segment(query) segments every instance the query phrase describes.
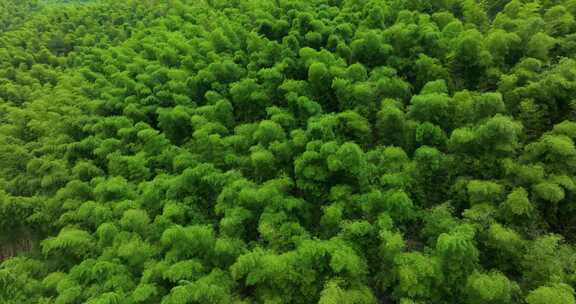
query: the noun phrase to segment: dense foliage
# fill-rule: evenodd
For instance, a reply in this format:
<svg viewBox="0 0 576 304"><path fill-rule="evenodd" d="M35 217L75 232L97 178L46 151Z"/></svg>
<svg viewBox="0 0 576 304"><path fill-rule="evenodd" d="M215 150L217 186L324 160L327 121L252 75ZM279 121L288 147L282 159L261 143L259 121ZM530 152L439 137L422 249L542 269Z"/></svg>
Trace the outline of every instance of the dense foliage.
<svg viewBox="0 0 576 304"><path fill-rule="evenodd" d="M0 304L262 303L537 304L575 304L576 257L576 0L173 0L31 1L0 0Z"/></svg>

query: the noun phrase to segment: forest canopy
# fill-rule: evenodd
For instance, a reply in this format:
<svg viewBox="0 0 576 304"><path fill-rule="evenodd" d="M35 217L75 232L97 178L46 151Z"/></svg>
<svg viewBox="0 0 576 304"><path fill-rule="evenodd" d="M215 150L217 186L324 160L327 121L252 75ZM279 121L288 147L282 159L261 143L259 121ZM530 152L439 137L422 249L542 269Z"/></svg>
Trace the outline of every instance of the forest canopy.
<svg viewBox="0 0 576 304"><path fill-rule="evenodd" d="M0 304L226 304L230 303L359 304L576 304L576 0L124 0L74 1L0 0Z"/></svg>

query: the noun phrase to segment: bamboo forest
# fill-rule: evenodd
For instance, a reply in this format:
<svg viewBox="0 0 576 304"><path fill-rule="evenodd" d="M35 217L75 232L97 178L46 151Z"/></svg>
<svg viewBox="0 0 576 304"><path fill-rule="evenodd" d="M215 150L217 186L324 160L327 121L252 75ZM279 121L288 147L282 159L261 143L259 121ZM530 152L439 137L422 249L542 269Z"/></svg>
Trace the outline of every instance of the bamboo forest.
<svg viewBox="0 0 576 304"><path fill-rule="evenodd" d="M576 0L0 0L0 304L576 304Z"/></svg>

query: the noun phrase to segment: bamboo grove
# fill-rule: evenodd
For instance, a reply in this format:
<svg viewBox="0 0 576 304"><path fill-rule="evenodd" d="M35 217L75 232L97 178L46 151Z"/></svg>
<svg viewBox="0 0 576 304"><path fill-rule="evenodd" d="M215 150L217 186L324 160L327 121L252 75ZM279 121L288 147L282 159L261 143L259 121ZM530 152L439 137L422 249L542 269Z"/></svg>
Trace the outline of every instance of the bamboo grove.
<svg viewBox="0 0 576 304"><path fill-rule="evenodd" d="M576 261L576 0L124 0L78 1L0 0L0 304L96 304L279 303L362 304L575 304Z"/></svg>

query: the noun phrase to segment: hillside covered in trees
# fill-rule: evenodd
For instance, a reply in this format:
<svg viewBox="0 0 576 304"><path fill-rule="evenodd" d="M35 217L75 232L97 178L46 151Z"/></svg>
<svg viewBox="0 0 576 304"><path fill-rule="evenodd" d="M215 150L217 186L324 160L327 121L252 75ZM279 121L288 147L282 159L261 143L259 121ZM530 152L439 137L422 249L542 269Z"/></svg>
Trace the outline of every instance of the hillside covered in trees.
<svg viewBox="0 0 576 304"><path fill-rule="evenodd" d="M230 303L297 304L576 304L576 0L121 0L75 1L0 0L0 304L226 304Z"/></svg>

